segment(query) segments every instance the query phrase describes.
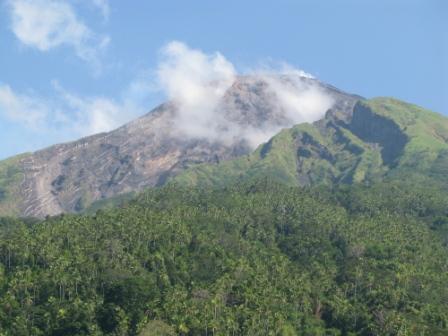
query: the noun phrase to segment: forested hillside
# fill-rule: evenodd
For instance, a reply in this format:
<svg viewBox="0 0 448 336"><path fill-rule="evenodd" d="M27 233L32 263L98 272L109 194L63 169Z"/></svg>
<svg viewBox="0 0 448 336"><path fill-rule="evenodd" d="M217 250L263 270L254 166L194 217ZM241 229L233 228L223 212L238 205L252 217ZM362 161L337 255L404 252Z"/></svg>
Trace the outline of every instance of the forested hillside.
<svg viewBox="0 0 448 336"><path fill-rule="evenodd" d="M447 192L437 187L409 185L402 183L378 184L368 187L354 185L329 188L290 188L263 179L256 182L218 189L191 189L174 185L148 191L119 208L100 210L94 215L62 215L41 221L3 218L0 229L0 336L48 335L335 335L448 335L448 231Z"/></svg>

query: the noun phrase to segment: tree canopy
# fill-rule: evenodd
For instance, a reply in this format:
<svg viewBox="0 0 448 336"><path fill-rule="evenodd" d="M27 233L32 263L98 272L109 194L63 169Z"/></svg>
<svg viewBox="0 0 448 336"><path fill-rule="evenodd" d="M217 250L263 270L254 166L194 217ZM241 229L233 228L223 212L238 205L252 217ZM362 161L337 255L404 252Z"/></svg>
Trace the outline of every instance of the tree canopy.
<svg viewBox="0 0 448 336"><path fill-rule="evenodd" d="M370 187L360 186L305 188L283 186L264 179L259 181L218 189L189 188L173 185L147 191L120 207L98 211L93 215L62 215L42 220L4 218L0 220L0 336L49 335L353 335L448 335L448 225L447 194L439 190L402 184L378 184Z"/></svg>

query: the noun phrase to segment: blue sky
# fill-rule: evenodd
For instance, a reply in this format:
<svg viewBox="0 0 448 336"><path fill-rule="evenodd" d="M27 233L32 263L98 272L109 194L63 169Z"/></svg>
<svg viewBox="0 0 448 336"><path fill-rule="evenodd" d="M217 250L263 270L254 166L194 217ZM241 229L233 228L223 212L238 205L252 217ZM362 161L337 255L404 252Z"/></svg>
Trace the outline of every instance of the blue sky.
<svg viewBox="0 0 448 336"><path fill-rule="evenodd" d="M38 149L59 142L72 140L85 135L109 130L150 110L167 96L156 75L167 56L163 49L173 41L179 41L208 55L218 52L241 73L264 67L281 67L284 63L312 74L320 79L344 90L368 97L393 96L448 115L448 0L331 0L221 1L199 0L186 1L104 0L1 0L0 5L0 144L0 158Z"/></svg>

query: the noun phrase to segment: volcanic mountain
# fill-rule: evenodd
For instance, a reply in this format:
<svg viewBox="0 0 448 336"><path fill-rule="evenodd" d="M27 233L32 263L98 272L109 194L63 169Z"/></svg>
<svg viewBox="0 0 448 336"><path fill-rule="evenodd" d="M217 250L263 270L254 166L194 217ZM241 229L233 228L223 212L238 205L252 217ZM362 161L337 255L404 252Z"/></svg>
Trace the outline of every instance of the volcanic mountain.
<svg viewBox="0 0 448 336"><path fill-rule="evenodd" d="M56 145L30 154L25 154L0 162L0 214L41 217L68 212L82 212L92 204L134 193L149 187L159 186L171 181L185 185L214 186L220 187L246 180L268 177L290 185L304 185L354 183L368 184L386 179L396 178L448 185L448 119L441 115L391 98L377 98L369 100L342 91L308 76L299 75L239 76L225 91L213 107L215 113L200 121L202 110L182 117L182 107L175 101L166 102L147 114L111 132L94 135L74 142ZM191 133L191 128L201 131L196 135ZM316 118L316 109L322 109Z"/></svg>
<svg viewBox="0 0 448 336"><path fill-rule="evenodd" d="M111 132L93 135L70 143L60 144L29 154L25 154L0 162L0 214L41 217L67 212L80 212L93 202L163 184L169 179L189 168L202 163L216 164L251 153L255 147L282 129L293 126L298 121L281 99L278 88L320 95L330 103L327 107L348 118L359 96L348 94L308 76L296 75L275 75L271 76L239 76L226 90L214 108L217 112L210 129L217 137L193 136L184 132L178 114L182 108L173 101L166 102L145 115ZM308 121L305 116L299 121Z"/></svg>

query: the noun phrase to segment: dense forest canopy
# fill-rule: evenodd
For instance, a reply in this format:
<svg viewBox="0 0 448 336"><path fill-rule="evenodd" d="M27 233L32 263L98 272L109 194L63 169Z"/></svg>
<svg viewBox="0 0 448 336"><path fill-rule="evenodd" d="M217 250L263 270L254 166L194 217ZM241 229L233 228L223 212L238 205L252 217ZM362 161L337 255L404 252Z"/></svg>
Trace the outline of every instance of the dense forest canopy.
<svg viewBox="0 0 448 336"><path fill-rule="evenodd" d="M42 220L2 218L0 224L0 336L48 335L342 335L448 335L448 192L431 186L421 187L395 182L363 186L320 187L310 188L288 187L262 179L258 181L219 189L189 188L173 185L147 191L120 207L98 210L94 215L62 215Z"/></svg>

